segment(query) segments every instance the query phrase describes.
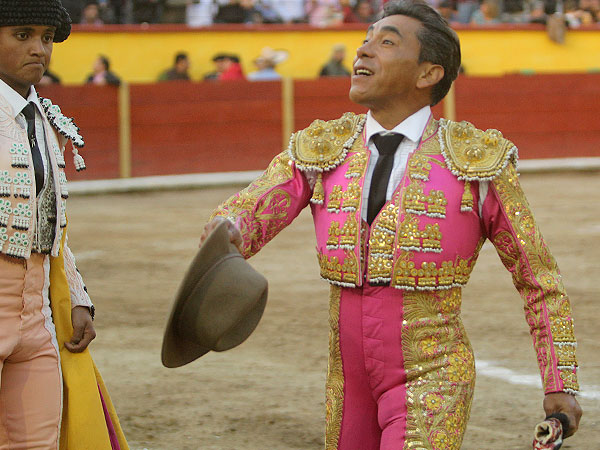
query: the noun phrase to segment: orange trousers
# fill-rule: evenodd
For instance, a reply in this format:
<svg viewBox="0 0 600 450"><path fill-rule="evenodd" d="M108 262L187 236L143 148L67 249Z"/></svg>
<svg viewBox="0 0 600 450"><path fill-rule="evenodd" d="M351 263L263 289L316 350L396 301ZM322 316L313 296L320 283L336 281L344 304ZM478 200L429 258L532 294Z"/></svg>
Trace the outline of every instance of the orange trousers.
<svg viewBox="0 0 600 450"><path fill-rule="evenodd" d="M45 450L57 450L61 416L62 385L59 356L48 300L48 280L49 260L44 255L34 254L27 260L18 260L0 255L0 450Z"/></svg>

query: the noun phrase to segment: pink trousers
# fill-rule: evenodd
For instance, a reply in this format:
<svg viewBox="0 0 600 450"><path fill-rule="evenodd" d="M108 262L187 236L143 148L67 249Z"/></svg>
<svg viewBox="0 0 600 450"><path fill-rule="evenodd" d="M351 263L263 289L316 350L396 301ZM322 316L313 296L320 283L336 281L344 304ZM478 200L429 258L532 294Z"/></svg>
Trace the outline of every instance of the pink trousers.
<svg viewBox="0 0 600 450"><path fill-rule="evenodd" d="M367 285L361 289L341 289L339 325L339 338L345 384L344 393L343 415L338 446L338 450L402 450L405 440L406 418L406 374L404 368L401 333L403 317L402 298L390 288L372 287Z"/></svg>
<svg viewBox="0 0 600 450"><path fill-rule="evenodd" d="M19 260L0 256L0 450L37 449L42 450L57 449L61 412L61 375L54 330L47 297L42 292L48 292L45 259L43 255L33 254L28 260Z"/></svg>

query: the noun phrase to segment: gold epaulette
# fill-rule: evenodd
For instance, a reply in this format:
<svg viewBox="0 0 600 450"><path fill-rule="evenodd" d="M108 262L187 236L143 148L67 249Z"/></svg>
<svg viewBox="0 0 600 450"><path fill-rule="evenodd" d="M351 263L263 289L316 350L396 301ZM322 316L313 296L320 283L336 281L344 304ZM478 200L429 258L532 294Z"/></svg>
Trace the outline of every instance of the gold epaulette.
<svg viewBox="0 0 600 450"><path fill-rule="evenodd" d="M478 129L467 121L457 122L441 119L439 132L438 136L442 153L445 159L448 169L461 180L469 181L480 180L491 180L498 176L509 163L516 164L517 156L517 148L513 143L503 137L500 131L493 129L483 131Z"/></svg>
<svg viewBox="0 0 600 450"><path fill-rule="evenodd" d="M311 170L322 172L330 170L338 166L344 161L349 150L357 138L361 135L365 120L365 116L346 112L341 118L328 121L316 120L307 128L292 135L289 148L290 157L301 171Z"/></svg>

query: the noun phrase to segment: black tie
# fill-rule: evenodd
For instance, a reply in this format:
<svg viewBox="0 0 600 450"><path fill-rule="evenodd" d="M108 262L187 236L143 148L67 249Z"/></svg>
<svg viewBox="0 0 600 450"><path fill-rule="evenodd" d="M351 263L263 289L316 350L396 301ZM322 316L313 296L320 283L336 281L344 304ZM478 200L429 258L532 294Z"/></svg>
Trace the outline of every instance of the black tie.
<svg viewBox="0 0 600 450"><path fill-rule="evenodd" d="M36 138L35 121L35 106L31 101L22 111L27 121L27 128L34 166L36 187L36 198L39 194L44 184L44 168L39 146Z"/></svg>
<svg viewBox="0 0 600 450"><path fill-rule="evenodd" d="M373 141L379 152L379 156L376 163L372 176L369 193L367 215L367 220L370 225L381 209L386 202L386 194L390 176L393 166L394 154L404 137L402 134L396 134L384 135L378 134L373 137Z"/></svg>

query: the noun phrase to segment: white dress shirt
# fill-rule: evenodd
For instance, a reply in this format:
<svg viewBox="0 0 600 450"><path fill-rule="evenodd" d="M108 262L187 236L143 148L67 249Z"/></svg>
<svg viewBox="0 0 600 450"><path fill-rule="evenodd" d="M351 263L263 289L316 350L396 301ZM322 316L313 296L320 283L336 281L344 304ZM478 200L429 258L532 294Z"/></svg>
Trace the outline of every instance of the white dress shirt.
<svg viewBox="0 0 600 450"><path fill-rule="evenodd" d="M374 119L370 111L367 114L365 126L365 140L371 156L365 177L362 198L362 207L361 216L366 222L367 216L367 207L372 176L379 154L378 150L373 141L372 137L377 134L391 134L396 133L404 135L404 138L400 144L394 156L393 166L388 185L386 195L386 201L389 201L404 176L408 159L411 153L418 148L423 134L431 115L431 110L430 106L426 106L421 109L410 116L391 130L387 130ZM488 188L488 182L480 182L479 190L480 196L479 211L481 215L482 206L487 194Z"/></svg>

